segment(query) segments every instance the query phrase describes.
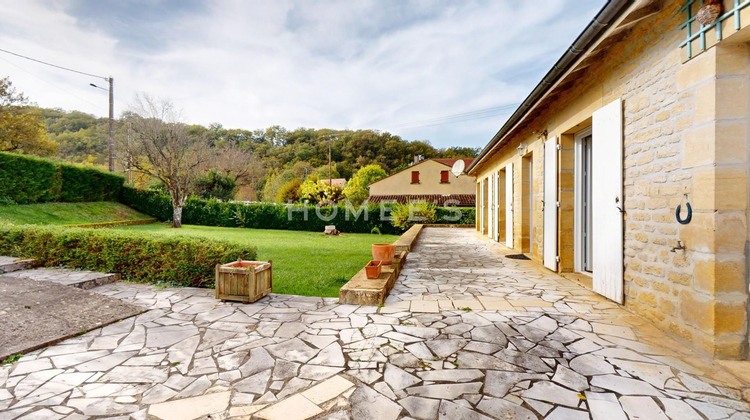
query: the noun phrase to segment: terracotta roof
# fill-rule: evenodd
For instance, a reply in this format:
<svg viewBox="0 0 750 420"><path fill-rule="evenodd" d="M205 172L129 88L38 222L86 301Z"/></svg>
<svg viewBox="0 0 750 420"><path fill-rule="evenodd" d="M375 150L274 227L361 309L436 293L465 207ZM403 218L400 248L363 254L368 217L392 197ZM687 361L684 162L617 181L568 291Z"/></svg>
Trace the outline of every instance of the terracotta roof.
<svg viewBox="0 0 750 420"><path fill-rule="evenodd" d="M346 185L346 179L344 178L335 178L331 180L331 182L333 186L337 186L343 189ZM328 179L326 178L321 180L322 183L328 183Z"/></svg>
<svg viewBox="0 0 750 420"><path fill-rule="evenodd" d="M435 158L431 160L433 160L448 166L452 167L455 162L459 160L463 160L466 166L464 167L468 168L473 161L475 159L471 158L465 158L445 159L441 159Z"/></svg>
<svg viewBox="0 0 750 420"><path fill-rule="evenodd" d="M459 207L475 207L475 194L453 194L449 195L437 194L431 194L429 195L382 195L370 196L368 200L371 203L377 203L389 201L395 201L403 204L409 201L426 201L431 202L438 206L444 206L446 201L451 200L456 200L451 205Z"/></svg>

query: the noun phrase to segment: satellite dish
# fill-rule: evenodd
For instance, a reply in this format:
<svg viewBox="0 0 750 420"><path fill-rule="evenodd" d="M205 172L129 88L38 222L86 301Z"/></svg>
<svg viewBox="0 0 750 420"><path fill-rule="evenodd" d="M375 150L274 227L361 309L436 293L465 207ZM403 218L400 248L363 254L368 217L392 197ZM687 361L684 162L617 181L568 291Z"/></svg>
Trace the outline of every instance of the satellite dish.
<svg viewBox="0 0 750 420"><path fill-rule="evenodd" d="M453 164L451 171L456 177L458 177L464 173L465 168L465 164L464 160L460 159Z"/></svg>

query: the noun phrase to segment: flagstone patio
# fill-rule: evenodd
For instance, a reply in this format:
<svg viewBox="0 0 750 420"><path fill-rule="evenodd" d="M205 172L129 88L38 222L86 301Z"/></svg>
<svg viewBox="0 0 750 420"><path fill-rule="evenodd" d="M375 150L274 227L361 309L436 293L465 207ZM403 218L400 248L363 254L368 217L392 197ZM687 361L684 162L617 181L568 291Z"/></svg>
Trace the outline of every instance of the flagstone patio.
<svg viewBox="0 0 750 420"><path fill-rule="evenodd" d="M572 282L546 272L531 263L503 258L502 247L467 229L426 228L384 308L336 304L336 299L273 295L253 304L223 303L213 298L211 289L160 289L152 286L121 283L96 287L93 291L149 308L148 312L24 356L20 361L0 368L0 419L81 419L95 417L146 419L235 418L292 419L487 419L492 418L609 419L750 419L748 365L720 364L690 350L641 319Z"/></svg>

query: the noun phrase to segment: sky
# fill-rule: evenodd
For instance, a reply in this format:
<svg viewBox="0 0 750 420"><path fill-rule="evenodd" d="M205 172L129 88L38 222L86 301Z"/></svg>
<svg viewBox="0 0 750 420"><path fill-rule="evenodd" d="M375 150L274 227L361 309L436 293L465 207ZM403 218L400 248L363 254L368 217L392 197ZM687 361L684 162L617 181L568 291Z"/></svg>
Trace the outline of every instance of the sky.
<svg viewBox="0 0 750 420"><path fill-rule="evenodd" d="M114 78L115 116L133 107L137 93L172 101L182 112L182 121L192 124L218 123L227 128L255 129L278 125L288 128L376 129L396 134L407 140L426 140L436 147L483 147L604 5L605 0L483 0L479 1L401 0L234 0L199 1L195 0L0 0L0 48L85 73ZM107 88L106 80L54 68L0 52L0 77L9 76L14 86L38 106L81 111L104 117L108 115L108 92L93 88L90 83Z"/></svg>

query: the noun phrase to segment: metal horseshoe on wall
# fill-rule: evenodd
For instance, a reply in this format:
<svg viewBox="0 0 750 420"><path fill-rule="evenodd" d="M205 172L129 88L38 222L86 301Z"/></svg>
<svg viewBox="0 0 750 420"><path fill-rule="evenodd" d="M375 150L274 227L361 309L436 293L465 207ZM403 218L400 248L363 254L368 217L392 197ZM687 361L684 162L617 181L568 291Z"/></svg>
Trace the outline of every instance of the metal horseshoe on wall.
<svg viewBox="0 0 750 420"><path fill-rule="evenodd" d="M690 203L686 201L687 215L688 216L684 219L681 218L681 204L677 206L675 213L676 220L681 224L685 225L686 224L690 223L690 222L692 218L692 209Z"/></svg>

